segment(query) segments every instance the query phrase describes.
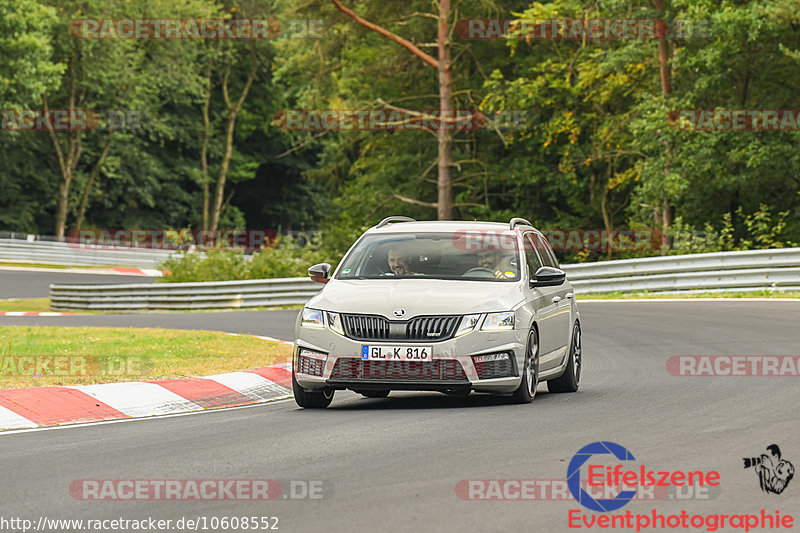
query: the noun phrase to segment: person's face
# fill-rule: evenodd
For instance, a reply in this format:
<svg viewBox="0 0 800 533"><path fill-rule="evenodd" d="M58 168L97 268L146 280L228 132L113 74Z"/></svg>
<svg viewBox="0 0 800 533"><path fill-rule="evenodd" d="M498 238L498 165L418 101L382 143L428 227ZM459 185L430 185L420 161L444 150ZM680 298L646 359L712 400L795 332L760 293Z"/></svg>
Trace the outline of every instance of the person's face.
<svg viewBox="0 0 800 533"><path fill-rule="evenodd" d="M396 250L389 250L387 257L388 264L393 273L397 276L403 276L408 274L410 263L410 257Z"/></svg>
<svg viewBox="0 0 800 533"><path fill-rule="evenodd" d="M496 262L496 252L492 251L479 251L477 254L477 266L483 268L494 270Z"/></svg>

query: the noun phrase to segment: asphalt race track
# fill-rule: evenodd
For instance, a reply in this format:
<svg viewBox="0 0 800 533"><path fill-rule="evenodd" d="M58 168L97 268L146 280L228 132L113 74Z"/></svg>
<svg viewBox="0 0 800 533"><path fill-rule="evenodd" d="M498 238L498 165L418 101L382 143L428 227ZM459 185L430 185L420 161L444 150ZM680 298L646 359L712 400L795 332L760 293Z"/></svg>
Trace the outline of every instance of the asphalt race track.
<svg viewBox="0 0 800 533"><path fill-rule="evenodd" d="M49 297L49 285L57 283L96 284L131 283L152 283L156 278L146 276L132 275L97 274L61 272L57 270L47 271L19 271L2 269L0 273L0 299L19 298L36 298Z"/></svg>
<svg viewBox="0 0 800 533"><path fill-rule="evenodd" d="M164 314L159 313L104 315L85 315L54 317L1 317L0 325L76 326L165 328L191 330L205 330L264 335L286 340L293 340L294 325L298 310L281 310L279 311L252 311L185 313L179 312Z"/></svg>
<svg viewBox="0 0 800 533"><path fill-rule="evenodd" d="M795 479L781 495L762 493L754 470L742 467L742 457L760 456L768 444L779 443L784 457L800 467L800 387L792 377L672 377L666 370L666 358L676 355L800 355L800 302L785 301L581 303L585 368L578 394L548 394L544 385L531 405L504 405L501 398L477 395L457 399L436 393L393 393L388 399L364 399L352 393L338 393L329 410L301 410L291 401L191 415L0 435L0 453L4 464L0 495L0 512L3 516L87 519L276 516L280 531L456 531L568 531L568 511L581 508L584 516L597 516L573 501L465 501L455 495L458 481L476 479L564 479L570 458L583 446L602 439L623 445L649 470L715 470L721 473L721 486L710 498L633 501L618 512L640 513L757 513L762 509L800 515L800 479ZM324 481L323 499L279 499L270 502L78 501L69 494L70 483L82 479L210 479L214 478ZM77 325L148 325L154 320L166 326L245 331L290 339L293 311L74 317L0 320L0 324Z"/></svg>

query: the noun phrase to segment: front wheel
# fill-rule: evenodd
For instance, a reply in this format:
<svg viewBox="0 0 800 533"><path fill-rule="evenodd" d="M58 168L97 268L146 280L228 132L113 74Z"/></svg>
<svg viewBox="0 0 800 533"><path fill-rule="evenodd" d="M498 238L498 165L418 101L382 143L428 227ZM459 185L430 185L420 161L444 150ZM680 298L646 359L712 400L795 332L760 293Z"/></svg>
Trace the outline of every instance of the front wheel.
<svg viewBox="0 0 800 533"><path fill-rule="evenodd" d="M325 388L320 391L307 391L300 386L297 382L293 371L292 376L293 395L297 405L303 408L326 408L331 404L334 394L334 390L330 388Z"/></svg>
<svg viewBox="0 0 800 533"><path fill-rule="evenodd" d="M566 369L562 375L558 378L547 382L548 390L554 393L559 393L574 392L578 390L582 366L581 332L579 322L574 325L570 347L569 358Z"/></svg>
<svg viewBox="0 0 800 533"><path fill-rule="evenodd" d="M538 335L536 329L532 328L529 333L528 340L526 347L526 353L524 365L522 369L522 379L519 388L512 394L512 401L515 403L530 403L535 397L539 381L539 354Z"/></svg>

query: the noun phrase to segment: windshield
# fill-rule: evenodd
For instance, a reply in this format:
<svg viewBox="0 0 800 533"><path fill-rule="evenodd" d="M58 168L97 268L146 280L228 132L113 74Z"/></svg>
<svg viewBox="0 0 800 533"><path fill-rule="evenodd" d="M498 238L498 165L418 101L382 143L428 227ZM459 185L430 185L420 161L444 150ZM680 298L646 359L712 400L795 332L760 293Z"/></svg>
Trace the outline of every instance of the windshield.
<svg viewBox="0 0 800 533"><path fill-rule="evenodd" d="M491 235L483 231L458 231L454 232L397 233L374 235L368 235L361 239L346 257L336 275L336 279L395 279L399 277L414 279L450 279L484 281L511 282L520 280L520 261L516 233L509 231L492 231Z"/></svg>

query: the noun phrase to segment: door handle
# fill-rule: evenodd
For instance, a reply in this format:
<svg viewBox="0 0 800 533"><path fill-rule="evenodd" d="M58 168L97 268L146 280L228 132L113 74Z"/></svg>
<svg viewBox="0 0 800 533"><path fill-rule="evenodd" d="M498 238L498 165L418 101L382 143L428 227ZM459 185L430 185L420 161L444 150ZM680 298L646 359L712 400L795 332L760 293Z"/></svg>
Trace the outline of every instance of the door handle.
<svg viewBox="0 0 800 533"><path fill-rule="evenodd" d="M559 296L555 296L552 298L552 302L554 303L558 303L562 298Z"/></svg>
<svg viewBox="0 0 800 533"><path fill-rule="evenodd" d="M574 293L570 292L566 294L566 298L571 299L574 297Z"/></svg>

